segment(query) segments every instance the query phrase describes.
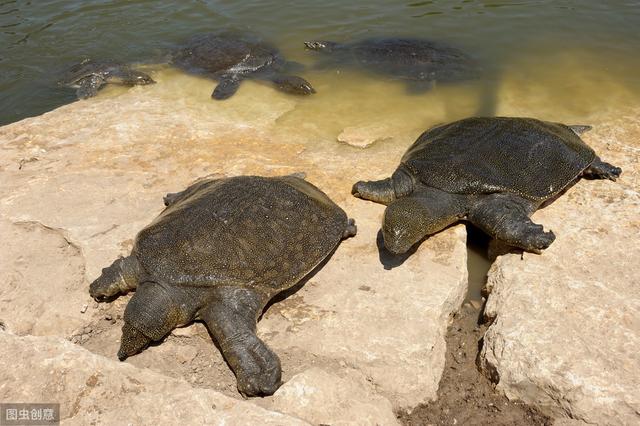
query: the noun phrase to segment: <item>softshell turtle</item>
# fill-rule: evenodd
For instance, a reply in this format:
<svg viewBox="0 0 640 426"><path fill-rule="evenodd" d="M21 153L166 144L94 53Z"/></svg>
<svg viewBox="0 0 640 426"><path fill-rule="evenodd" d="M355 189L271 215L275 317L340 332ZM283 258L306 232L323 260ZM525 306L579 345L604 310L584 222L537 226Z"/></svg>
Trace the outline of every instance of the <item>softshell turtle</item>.
<svg viewBox="0 0 640 426"><path fill-rule="evenodd" d="M621 169L600 160L593 150L578 136L591 126L571 126L528 118L495 117L491 118L470 118L433 128L423 133L404 155L399 166L391 177L380 181L356 182L351 192L357 197L388 205L385 211L382 229L386 248L395 254L407 252L416 242L460 220L467 220L491 236L513 246L537 253L549 246L556 239L552 231L544 232L542 226L532 222L529 217L542 203L556 196L579 177L616 180L621 175Z"/></svg>
<svg viewBox="0 0 640 426"><path fill-rule="evenodd" d="M77 89L76 93L79 99L85 99L96 95L99 89L108 84L117 84L129 86L151 84L156 82L147 74L136 70L125 64L111 61L95 61L90 59L86 59L81 62L71 67L67 72L60 84L66 86Z"/></svg>
<svg viewBox="0 0 640 426"><path fill-rule="evenodd" d="M341 65L361 68L367 71L385 75L406 81L410 89L414 91L424 91L432 87L435 82L450 82L464 80L475 77L479 71L476 61L459 49L429 40L412 38L371 38L363 40L344 44L328 41L309 41L304 43L307 49L320 52L326 55L320 66L334 66Z"/></svg>
<svg viewBox="0 0 640 426"><path fill-rule="evenodd" d="M166 209L148 226L138 233L131 255L114 261L90 286L90 295L99 302L136 288L125 310L119 359L123 360L141 351L150 343L161 339L176 327L198 320L203 320L236 376L239 391L246 396L271 395L280 386L281 371L279 359L256 335L256 322L268 301L276 294L295 285L332 253L342 239L356 234L355 223L318 188L296 176L274 177L241 176L230 178L203 180L178 193L165 196Z"/></svg>
<svg viewBox="0 0 640 426"><path fill-rule="evenodd" d="M294 67L290 63L286 62L277 49L261 40L254 35L231 32L222 32L194 36L187 44L172 55L172 63L178 67L192 73L204 75L219 81L212 94L212 98L222 100L230 97L237 91L242 79L254 79L266 81L274 85L277 89L287 93L301 95L308 95L316 92L310 83L300 77L287 74L287 70Z"/></svg>

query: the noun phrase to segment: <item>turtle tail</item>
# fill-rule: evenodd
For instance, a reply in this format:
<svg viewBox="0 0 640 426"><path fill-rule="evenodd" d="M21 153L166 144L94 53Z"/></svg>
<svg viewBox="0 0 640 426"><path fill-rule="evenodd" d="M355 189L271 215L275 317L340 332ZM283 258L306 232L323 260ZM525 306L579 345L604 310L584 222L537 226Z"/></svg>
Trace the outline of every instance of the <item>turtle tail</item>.
<svg viewBox="0 0 640 426"><path fill-rule="evenodd" d="M113 262L110 266L103 269L101 275L91 283L89 291L91 297L98 301L104 301L120 294L124 294L137 288L139 280L140 270L140 266L135 256L131 255L127 257L122 257Z"/></svg>

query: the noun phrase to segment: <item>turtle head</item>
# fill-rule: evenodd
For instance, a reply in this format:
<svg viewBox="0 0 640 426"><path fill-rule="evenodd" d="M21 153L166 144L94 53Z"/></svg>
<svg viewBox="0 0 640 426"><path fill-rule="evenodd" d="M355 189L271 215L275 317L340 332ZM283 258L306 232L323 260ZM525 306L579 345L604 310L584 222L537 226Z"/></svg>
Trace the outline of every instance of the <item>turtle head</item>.
<svg viewBox="0 0 640 426"><path fill-rule="evenodd" d="M312 94L316 92L309 82L302 78L297 76L287 75L279 75L272 78L273 83L276 85L277 89L286 93L300 95L308 95Z"/></svg>
<svg viewBox="0 0 640 426"><path fill-rule="evenodd" d="M137 287L136 291L125 308L124 317L124 324L122 328L121 346L117 356L121 361L140 352L148 346L151 342L160 340L178 325L188 323L194 316L192 299L179 299L175 288L167 287L151 281L144 281Z"/></svg>
<svg viewBox="0 0 640 426"><path fill-rule="evenodd" d="M152 340L130 324L126 322L125 323L122 328L121 345L117 355L119 360L123 361L127 358L140 352L147 347Z"/></svg>
<svg viewBox="0 0 640 426"><path fill-rule="evenodd" d="M334 50L339 44L334 42L328 41L309 41L304 43L305 47L310 50L319 51L330 52Z"/></svg>
<svg viewBox="0 0 640 426"><path fill-rule="evenodd" d="M411 247L423 238L425 234L424 229L421 228L419 222L414 219L407 210L399 208L392 208L395 206L392 203L385 211L382 230L385 246L388 251L396 255L405 253L411 249Z"/></svg>
<svg viewBox="0 0 640 426"><path fill-rule="evenodd" d="M132 70L128 79L128 84L135 85L147 85L156 83L149 75L143 72Z"/></svg>
<svg viewBox="0 0 640 426"><path fill-rule="evenodd" d="M433 234L443 229L450 224L458 220L463 207L453 199L438 191L436 194L420 193L401 198L389 204L384 214L382 230L385 247L394 254L402 254L410 250L412 246L421 241L425 236Z"/></svg>

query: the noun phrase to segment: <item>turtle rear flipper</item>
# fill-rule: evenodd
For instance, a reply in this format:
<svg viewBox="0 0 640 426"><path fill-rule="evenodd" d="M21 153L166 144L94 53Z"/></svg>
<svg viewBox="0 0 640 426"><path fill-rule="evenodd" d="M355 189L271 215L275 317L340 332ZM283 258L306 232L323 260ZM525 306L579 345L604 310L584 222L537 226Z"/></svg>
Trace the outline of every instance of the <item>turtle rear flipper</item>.
<svg viewBox="0 0 640 426"><path fill-rule="evenodd" d="M224 100L229 98L234 95L237 91L239 87L241 80L235 76L225 76L221 78L219 83L214 90L211 96L213 99L220 100Z"/></svg>
<svg viewBox="0 0 640 426"><path fill-rule="evenodd" d="M271 74L262 78L273 83L278 90L286 93L300 95L308 95L316 93L316 92L309 82L302 78L297 76L284 74Z"/></svg>
<svg viewBox="0 0 640 426"><path fill-rule="evenodd" d="M95 96L101 87L106 83L103 77L99 75L94 74L89 76L78 81L78 87L76 92L78 99L86 99Z"/></svg>

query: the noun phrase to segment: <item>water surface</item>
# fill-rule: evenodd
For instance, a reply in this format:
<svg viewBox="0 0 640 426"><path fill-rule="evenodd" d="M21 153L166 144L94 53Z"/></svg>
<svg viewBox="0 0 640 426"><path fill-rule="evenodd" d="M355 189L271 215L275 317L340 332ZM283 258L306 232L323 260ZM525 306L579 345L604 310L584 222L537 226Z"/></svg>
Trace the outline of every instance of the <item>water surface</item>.
<svg viewBox="0 0 640 426"><path fill-rule="evenodd" d="M314 54L303 49L302 41L310 39L349 40L373 36L402 36L423 37L446 42L463 49L481 60L486 70L482 100L478 102L478 84L466 85L466 91L455 92L456 101L446 105L445 118L452 118L472 112L490 112L497 101L492 87L507 75L517 75L534 90L544 91L559 115L574 116L619 102L637 101L640 94L640 2L618 0L606 2L592 0L570 1L539 0L521 1L395 1L375 0L345 2L334 0L321 2L305 0L292 4L279 1L249 1L83 0L0 0L0 125L38 114L74 100L74 91L55 87L61 70L86 57L139 62L161 61L166 52L193 34L229 27L256 32L280 46L288 57L309 64ZM373 104L365 110L406 110L410 115L416 104L397 82L380 87L375 79L349 71L342 73L306 73L306 77L325 95L321 101L299 112L329 121L335 117L326 110L339 109L342 120L335 127L349 121L354 102ZM355 114L355 121L362 121L371 118L366 111ZM612 87L621 92L621 97L611 93ZM468 105L482 101L485 105Z"/></svg>

